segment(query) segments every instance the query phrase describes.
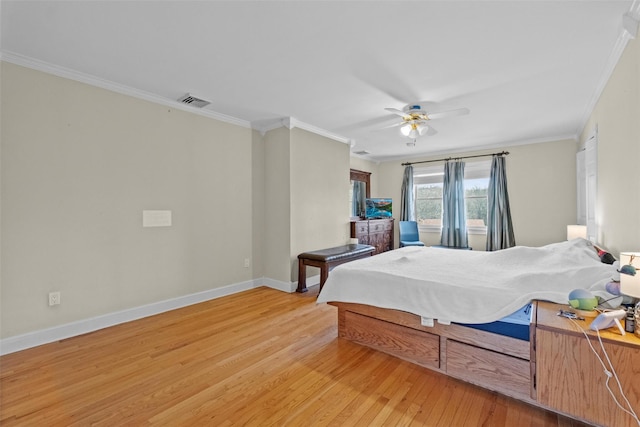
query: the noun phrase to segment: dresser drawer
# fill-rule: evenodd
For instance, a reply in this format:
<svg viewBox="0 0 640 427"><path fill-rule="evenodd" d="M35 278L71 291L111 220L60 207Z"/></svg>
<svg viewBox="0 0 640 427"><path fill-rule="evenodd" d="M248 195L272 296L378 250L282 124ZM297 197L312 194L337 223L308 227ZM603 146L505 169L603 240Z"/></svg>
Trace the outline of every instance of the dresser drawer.
<svg viewBox="0 0 640 427"><path fill-rule="evenodd" d="M361 220L350 221L350 238L357 238L360 244L366 244L374 246L376 249L373 255L393 249L393 233L394 227L392 218L387 219Z"/></svg>
<svg viewBox="0 0 640 427"><path fill-rule="evenodd" d="M356 237L365 236L369 234L369 227L368 222L354 222L356 223L352 223L352 237Z"/></svg>
<svg viewBox="0 0 640 427"><path fill-rule="evenodd" d="M379 233L387 231L392 229L393 223L393 222L386 220L372 220L370 221L369 222L369 233Z"/></svg>

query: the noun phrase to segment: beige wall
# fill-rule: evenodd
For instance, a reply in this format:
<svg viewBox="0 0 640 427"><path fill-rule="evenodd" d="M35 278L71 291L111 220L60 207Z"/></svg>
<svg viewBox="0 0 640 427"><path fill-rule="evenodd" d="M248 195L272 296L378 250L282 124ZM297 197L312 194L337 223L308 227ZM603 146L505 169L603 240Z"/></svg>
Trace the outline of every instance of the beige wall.
<svg viewBox="0 0 640 427"><path fill-rule="evenodd" d="M252 199L251 204L252 220L253 242L251 266L253 279L257 279L265 276L265 234L267 229L266 225L265 206L266 201L265 170L265 145L261 134L257 131L252 131L252 165L251 169L252 179Z"/></svg>
<svg viewBox="0 0 640 427"><path fill-rule="evenodd" d="M252 151L250 130L14 65L2 62L2 207L1 336L7 337L252 279L251 270L244 268L244 259L252 256ZM142 210L172 210L173 227L142 228ZM47 296L50 291L61 291L62 305L48 307Z"/></svg>
<svg viewBox="0 0 640 427"><path fill-rule="evenodd" d="M582 134L581 140L582 145L590 133L597 125L598 133L598 178L596 202L596 219L599 231L597 240L618 257L619 251L640 251L640 176L638 171L640 166L640 40L636 38L628 43L593 112Z"/></svg>
<svg viewBox="0 0 640 427"><path fill-rule="evenodd" d="M266 133L264 137L265 167L265 195L264 216L265 220L264 263L265 276L279 281L290 282L291 214L290 207L291 202L290 161L290 131L282 126Z"/></svg>
<svg viewBox="0 0 640 427"><path fill-rule="evenodd" d="M297 257L299 253L347 244L349 236L349 145L317 135L304 130L293 128L292 132L291 157L291 281L297 281ZM317 269L309 269L308 275L317 274Z"/></svg>
<svg viewBox="0 0 640 427"><path fill-rule="evenodd" d="M511 153L506 158L508 188L515 236L517 245L538 246L566 239L566 225L576 223L576 173L575 162L576 142L569 140L545 143L513 146L502 148ZM403 171L402 161L380 163L378 180L381 194L387 194L399 202ZM484 250L486 245L486 235L469 235L470 246L475 250ZM421 240L428 245L439 244L440 233L421 233ZM459 156L493 153L501 149L455 154ZM432 158L411 159L411 162L449 157L440 155ZM400 211L394 208L394 217L398 220ZM398 241L396 229L396 247ZM429 143L427 138L423 143ZM474 161L468 158L467 162Z"/></svg>
<svg viewBox="0 0 640 427"><path fill-rule="evenodd" d="M1 318L1 338L10 337L255 279L268 278L288 284L297 280L297 253L343 244L348 240L349 145L298 129L277 128L262 136L259 132L2 62L2 167ZM142 228L142 210L172 210L172 227ZM50 291L61 291L62 305L49 308L46 297ZM248 257L251 267L243 267Z"/></svg>
<svg viewBox="0 0 640 427"><path fill-rule="evenodd" d="M349 147L345 144L296 128L279 128L266 133L264 138L265 152L266 189L265 194L266 227L265 236L265 272L267 277L287 283L297 281L297 254L304 252L346 244L348 239ZM307 276L318 274L317 269L308 268Z"/></svg>

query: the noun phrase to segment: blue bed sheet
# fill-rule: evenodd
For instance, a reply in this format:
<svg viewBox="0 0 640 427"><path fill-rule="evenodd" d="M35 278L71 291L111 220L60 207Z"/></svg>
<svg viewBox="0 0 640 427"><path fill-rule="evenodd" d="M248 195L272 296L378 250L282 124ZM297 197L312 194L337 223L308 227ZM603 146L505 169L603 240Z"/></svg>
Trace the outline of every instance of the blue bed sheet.
<svg viewBox="0 0 640 427"><path fill-rule="evenodd" d="M524 306L512 314L494 322L479 324L461 324L461 325L498 334L507 336L526 341L529 341L530 337L529 328L532 316L532 305L531 303Z"/></svg>

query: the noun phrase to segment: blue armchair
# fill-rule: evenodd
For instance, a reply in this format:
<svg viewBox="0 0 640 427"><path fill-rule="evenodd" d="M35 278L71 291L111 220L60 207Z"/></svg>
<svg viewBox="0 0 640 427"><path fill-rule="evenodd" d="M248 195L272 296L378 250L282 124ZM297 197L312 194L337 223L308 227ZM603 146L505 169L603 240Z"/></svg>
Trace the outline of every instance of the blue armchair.
<svg viewBox="0 0 640 427"><path fill-rule="evenodd" d="M399 233L400 247L409 246L425 246L423 242L420 241L419 237L418 226L416 221L399 221Z"/></svg>

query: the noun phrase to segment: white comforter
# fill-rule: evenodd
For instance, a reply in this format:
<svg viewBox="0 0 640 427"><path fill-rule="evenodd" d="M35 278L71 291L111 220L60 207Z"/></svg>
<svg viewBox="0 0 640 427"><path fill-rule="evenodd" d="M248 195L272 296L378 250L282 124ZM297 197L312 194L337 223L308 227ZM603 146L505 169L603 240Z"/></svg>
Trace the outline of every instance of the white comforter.
<svg viewBox="0 0 640 427"><path fill-rule="evenodd" d="M493 252L439 249L426 247L405 247L341 265L332 270L318 298L318 303L333 301L357 303L404 311L443 322L484 323L495 321L514 312L532 300L546 300L558 303L567 303L569 291L582 287L605 299L614 297L605 291L605 284L618 275L614 266L601 263L591 243L581 238L537 248L520 246Z"/></svg>

